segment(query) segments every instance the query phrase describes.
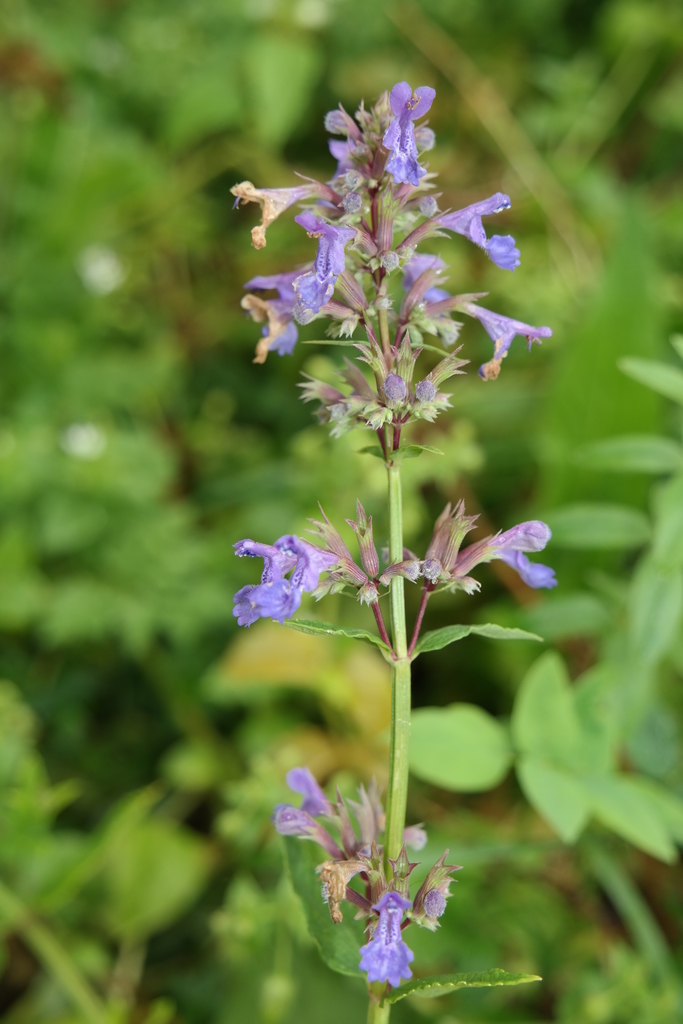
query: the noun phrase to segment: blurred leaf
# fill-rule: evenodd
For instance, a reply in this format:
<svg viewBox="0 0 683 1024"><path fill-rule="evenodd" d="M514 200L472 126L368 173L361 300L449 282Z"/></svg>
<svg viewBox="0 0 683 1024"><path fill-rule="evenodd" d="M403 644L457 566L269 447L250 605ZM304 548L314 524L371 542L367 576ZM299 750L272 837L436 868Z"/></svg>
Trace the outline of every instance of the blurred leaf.
<svg viewBox="0 0 683 1024"><path fill-rule="evenodd" d="M439 455L444 455L444 452L439 448L429 445L408 444L400 446L395 455L400 457L409 459L418 457L424 452L428 452Z"/></svg>
<svg viewBox="0 0 683 1024"><path fill-rule="evenodd" d="M558 641L572 636L590 636L603 634L610 623L610 615L604 603L596 595L586 592L551 594L537 604L525 609L522 614L524 624L550 642Z"/></svg>
<svg viewBox="0 0 683 1024"><path fill-rule="evenodd" d="M673 840L679 845L683 845L683 800L659 783L644 776L631 776L631 784L641 791L648 801L656 807L659 816L665 825Z"/></svg>
<svg viewBox="0 0 683 1024"><path fill-rule="evenodd" d="M248 85L252 123L258 137L268 144L279 145L286 141L308 111L313 88L323 66L323 54L312 42L301 38L262 33L253 37L244 54L244 75Z"/></svg>
<svg viewBox="0 0 683 1024"><path fill-rule="evenodd" d="M577 504L549 511L544 517L553 532L552 543L558 546L573 549L618 549L642 546L649 540L651 531L648 519L642 512L625 506L601 504Z"/></svg>
<svg viewBox="0 0 683 1024"><path fill-rule="evenodd" d="M575 453L575 461L580 465L597 470L615 472L637 472L659 474L673 472L681 468L683 460L683 449L677 442L667 437L653 434L651 435L626 435L607 439L584 446Z"/></svg>
<svg viewBox="0 0 683 1024"><path fill-rule="evenodd" d="M634 576L629 595L629 614L630 632L634 654L646 665L654 664L667 650L677 635L683 609L683 575L680 568L662 569L647 556L640 563Z"/></svg>
<svg viewBox="0 0 683 1024"><path fill-rule="evenodd" d="M618 361L619 368L628 376L653 390L678 403L683 405L683 370L670 364L649 360L634 358L625 358Z"/></svg>
<svg viewBox="0 0 683 1024"><path fill-rule="evenodd" d="M445 708L420 708L413 713L411 726L410 769L416 776L435 785L461 792L476 792L491 788L499 784L506 775L512 760L512 754L506 730L495 719L482 709L470 704L453 704Z"/></svg>
<svg viewBox="0 0 683 1024"><path fill-rule="evenodd" d="M315 635L338 635L353 639L358 639L372 643L388 652L390 650L380 637L365 630L346 627L339 627L332 624L310 620L287 619L284 624L288 627L303 633Z"/></svg>
<svg viewBox="0 0 683 1024"><path fill-rule="evenodd" d="M511 723L512 738L517 751L542 757L559 766L573 768L576 764L580 740L580 728L573 701L573 697L566 668L560 656L555 651L548 651L535 662L523 680L515 700Z"/></svg>
<svg viewBox="0 0 683 1024"><path fill-rule="evenodd" d="M424 998L436 998L447 994L458 989L468 987L492 987L504 985L518 985L542 980L539 976L524 974L512 974L500 969L495 968L484 972L444 975L417 979L392 990L382 1001L381 1006L387 1003L392 1004L412 994L416 994Z"/></svg>
<svg viewBox="0 0 683 1024"><path fill-rule="evenodd" d="M360 958L359 949L364 943L362 926L353 920L353 910L350 904L343 904L344 919L340 924L333 924L327 903L321 899L320 881L315 868L325 860L325 853L312 842L292 837L283 837L285 858L293 888L301 901L310 933L325 963L335 972L360 978L359 964Z"/></svg>
<svg viewBox="0 0 683 1024"><path fill-rule="evenodd" d="M505 640L525 640L542 641L542 637L518 628L505 627L495 624L467 625L454 625L445 627L425 633L415 646L414 658L421 653L438 650L470 635L477 635L492 639Z"/></svg>
<svg viewBox="0 0 683 1024"><path fill-rule="evenodd" d="M121 845L117 855L107 866L108 896L105 914L110 929L119 938L129 942L142 940L170 924L196 900L207 881L210 865L209 851L205 841L182 826L159 818L153 818L140 823L128 834L125 844Z"/></svg>
<svg viewBox="0 0 683 1024"><path fill-rule="evenodd" d="M567 772L554 766L543 758L532 755L523 755L516 764L516 769L521 786L528 800L538 813L544 818L565 842L572 843L579 837L588 820L590 812L590 802L580 781Z"/></svg>
<svg viewBox="0 0 683 1024"><path fill-rule="evenodd" d="M591 804L591 812L604 824L640 849L668 863L675 861L677 854L657 802L630 777L612 775L588 778L582 781Z"/></svg>
<svg viewBox="0 0 683 1024"><path fill-rule="evenodd" d="M230 39L222 40L218 39L193 69L186 72L178 82L178 91L167 111L165 125L165 136L172 146L185 145L194 142L208 133L223 130L239 123L243 115L244 106L239 69L240 52Z"/></svg>
<svg viewBox="0 0 683 1024"><path fill-rule="evenodd" d="M657 489L654 502L655 526L652 558L664 569L670 570L683 564L683 476L678 475Z"/></svg>

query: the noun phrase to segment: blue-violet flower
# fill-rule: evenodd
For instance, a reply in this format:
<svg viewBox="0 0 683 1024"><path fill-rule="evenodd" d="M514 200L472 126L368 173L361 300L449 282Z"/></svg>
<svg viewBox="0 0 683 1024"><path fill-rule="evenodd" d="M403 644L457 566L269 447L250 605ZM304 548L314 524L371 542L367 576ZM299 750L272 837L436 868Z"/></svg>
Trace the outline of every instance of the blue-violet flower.
<svg viewBox="0 0 683 1024"><path fill-rule="evenodd" d="M260 275L251 279L243 286L249 289L264 290L275 289L278 293L278 299L267 299L254 295L245 295L241 301L242 307L247 310L257 323L267 319L268 323L262 330L262 340L257 344L255 362L260 363L264 362L269 351L277 351L279 355L290 355L298 339L298 330L293 320L293 313L297 300L292 284L301 274L300 270L267 276Z"/></svg>
<svg viewBox="0 0 683 1024"><path fill-rule="evenodd" d="M305 229L311 238L319 238L319 246L312 271L297 277L292 284L298 299L298 310L317 313L332 295L337 276L343 272L345 267L345 247L355 236L356 232L353 228L335 226L327 223L313 214L306 212L295 217L295 221Z"/></svg>
<svg viewBox="0 0 683 1024"><path fill-rule="evenodd" d="M502 211L511 207L510 197L499 192L487 199L480 201L460 210L445 214L436 221L439 226L463 235L468 238L487 253L493 262L502 269L514 270L520 263L520 253L515 247L514 237L494 235L488 240L482 221L482 216L488 216Z"/></svg>
<svg viewBox="0 0 683 1024"><path fill-rule="evenodd" d="M379 913L379 920L372 939L360 949L361 956L360 969L368 973L368 982L386 982L395 987L399 986L402 979L409 979L413 976L408 964L414 960L414 954L401 938L401 921L404 911L410 908L411 903L396 892L388 890L372 908Z"/></svg>
<svg viewBox="0 0 683 1024"><path fill-rule="evenodd" d="M418 185L426 170L420 166L417 159L418 153L415 138L413 122L427 113L430 109L435 96L435 90L426 86L420 87L413 92L408 82L399 82L393 88L390 95L391 109L395 117L385 132L383 138L383 145L392 152L385 169L392 174L395 183Z"/></svg>

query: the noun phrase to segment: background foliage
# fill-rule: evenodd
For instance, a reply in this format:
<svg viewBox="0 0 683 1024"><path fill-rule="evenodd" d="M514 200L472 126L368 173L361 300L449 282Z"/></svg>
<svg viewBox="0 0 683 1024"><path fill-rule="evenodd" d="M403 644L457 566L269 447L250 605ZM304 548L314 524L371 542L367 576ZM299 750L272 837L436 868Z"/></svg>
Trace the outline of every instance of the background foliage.
<svg viewBox="0 0 683 1024"><path fill-rule="evenodd" d="M294 184L294 169L323 178L332 173L321 118L339 99L350 109L402 79L438 89L431 120L439 145L429 156L448 206L459 208L500 188L514 199L506 225L522 248L522 268L505 276L459 238L440 246L458 291L490 290L493 309L554 328L554 338L529 354L515 345L498 382L485 385L472 374L456 383L455 413L419 438L447 452L406 463L408 542L420 551L444 502L461 496L495 528L546 515L556 534L548 552L561 586L537 601L502 568L487 568L481 597L433 601L428 625L498 622L539 632L549 651L527 679L540 646L474 637L422 656L416 665L415 705L475 704L483 737L468 763L481 774L438 787L416 762L409 814L429 824L428 861L448 847L463 870L439 934L410 937L423 973L505 969L544 975L540 985L400 1001L396 1021L668 1024L680 1019L683 894L674 844L683 840L675 794L683 794L681 591L681 396L669 335L682 330L683 222L683 18L676 0L472 0L371 4L350 0L56 0L51 5L2 0L0 56L0 353L0 832L1 1013L8 1024L302 1022L364 1019L363 986L325 969L310 941L268 818L289 767L302 762L346 792L386 768L387 670L377 651L347 639L308 636L265 623L237 635L230 600L249 569L231 555L234 540L301 531L319 499L339 523L360 496L381 525L384 482L380 463L352 453L368 441L357 434L332 443L295 396L299 372L333 372L335 350L298 346L292 358L251 364L257 331L238 308L242 282L310 257L309 241L286 217L273 226L261 254L248 247L254 209L232 213L229 186L245 178L266 186ZM584 832L558 816L557 774L602 780L586 799ZM544 671L559 705L542 718L563 734L538 734L528 694ZM594 745L578 755L565 734L570 707L598 726ZM365 614L340 597L321 616L347 626L368 626ZM471 323L462 338L474 366L489 356L489 340ZM623 796L637 777L644 820Z"/></svg>

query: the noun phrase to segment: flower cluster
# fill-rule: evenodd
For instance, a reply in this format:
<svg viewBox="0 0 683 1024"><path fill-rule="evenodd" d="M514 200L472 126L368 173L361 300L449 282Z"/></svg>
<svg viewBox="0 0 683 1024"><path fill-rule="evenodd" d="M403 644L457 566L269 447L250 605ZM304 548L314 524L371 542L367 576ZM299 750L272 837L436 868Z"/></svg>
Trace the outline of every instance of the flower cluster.
<svg viewBox="0 0 683 1024"><path fill-rule="evenodd" d="M319 866L323 899L328 905L332 919L337 924L343 919L341 905L345 900L355 908L357 918L365 920L368 942L360 948L360 970L367 972L368 982L387 982L394 987L413 976L409 966L415 956L402 937L403 929L411 922L435 931L445 910L452 873L460 867L445 864L447 850L431 869L411 902L409 895L409 876L416 865L408 860L407 849L422 850L428 838L420 825L404 829L402 850L396 861L391 861L391 880L387 879L383 864L381 839L385 817L374 780L367 789L359 787L359 801L345 801L338 791L334 803L328 799L308 768L294 768L286 775L289 788L304 797L300 807L284 804L276 805L272 821L280 835L312 840L322 847L329 858ZM361 884L360 890L349 884L356 876ZM329 828L334 828L338 838L333 837Z"/></svg>
<svg viewBox="0 0 683 1024"><path fill-rule="evenodd" d="M382 589L390 586L392 578L398 575L412 582L422 579L427 597L442 584L442 589L472 594L480 590L480 583L469 574L477 565L500 559L515 569L526 584L533 588L553 588L557 583L553 570L548 566L530 561L526 554L542 551L551 537L550 527L540 521L529 521L461 548L462 540L474 526L477 516L467 516L462 500L453 509L449 503L436 521L431 541L423 559L410 552L403 552L409 556L382 569L373 535L372 520L358 500L356 520L347 520L358 541L361 566L357 564L340 534L323 512L321 520L310 520L319 546L291 535L283 536L271 546L244 539L235 545L236 555L263 557L264 566L260 585L243 587L235 596L233 613L241 625L249 626L259 618L271 618L282 623L298 610L304 590L317 600L331 593L354 590L359 601L372 607L385 643L390 647L379 606Z"/></svg>
<svg viewBox="0 0 683 1024"><path fill-rule="evenodd" d="M311 265L246 282L245 289L277 290L278 299L249 293L241 303L257 322L268 321L257 347L256 361L263 362L269 350L290 355L297 338L296 323L305 324L321 314L336 321L339 334L351 336L357 327L363 327L369 339L380 340L388 363L395 361L382 332L381 315L395 326L397 339L405 336L416 349L425 333L439 336L446 346L455 343L460 325L450 315L456 311L479 320L495 344L492 359L481 367L480 376L487 381L495 377L515 335L527 336L530 343L552 335L548 327L537 328L477 306L478 295L453 296L434 284L446 267L439 258L416 250L421 243L450 231L464 236L484 251L498 268L514 271L520 264L520 254L512 235L486 234L482 219L510 209L510 197L500 192L457 210L441 210L433 193L432 175L420 162L421 154L434 146L434 133L425 124L415 125L429 111L436 93L425 85L413 91L407 82L399 82L368 111L361 105L354 118L341 108L325 116L326 129L345 138L330 140L330 149L338 164L329 182L310 180L291 188L259 189L246 180L232 188L236 201L260 203L263 222L252 230L252 242L258 249L266 246L266 228L283 212L297 203L308 207L294 219L319 246ZM403 298L397 312L389 288L389 277L401 269ZM362 416L356 422L374 429ZM379 285L379 298L368 293Z"/></svg>

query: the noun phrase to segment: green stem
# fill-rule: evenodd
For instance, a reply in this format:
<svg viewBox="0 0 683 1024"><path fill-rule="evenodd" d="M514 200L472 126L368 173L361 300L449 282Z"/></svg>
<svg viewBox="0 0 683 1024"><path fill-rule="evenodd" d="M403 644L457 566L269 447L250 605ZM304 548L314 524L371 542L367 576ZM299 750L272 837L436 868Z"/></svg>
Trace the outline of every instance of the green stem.
<svg viewBox="0 0 683 1024"><path fill-rule="evenodd" d="M371 994L368 1009L367 1024L388 1024L391 1004L387 1003L381 1008L378 1000Z"/></svg>
<svg viewBox="0 0 683 1024"><path fill-rule="evenodd" d="M88 1024L105 1024L107 1017L105 1007L93 990L77 966L54 935L44 924L34 917L31 911L0 881L0 918L5 926L9 924L18 931L47 971Z"/></svg>
<svg viewBox="0 0 683 1024"><path fill-rule="evenodd" d="M408 782L408 762L410 731L411 677L410 660L407 656L407 640L404 593L404 581L402 577L393 577L391 584L391 617L393 648L396 656L392 666L392 690L389 780L387 798L385 839L384 851L385 869L390 874L389 859L397 859L402 846L405 822ZM390 538L389 549L389 560L393 563L403 559L402 497L399 466L388 465Z"/></svg>

